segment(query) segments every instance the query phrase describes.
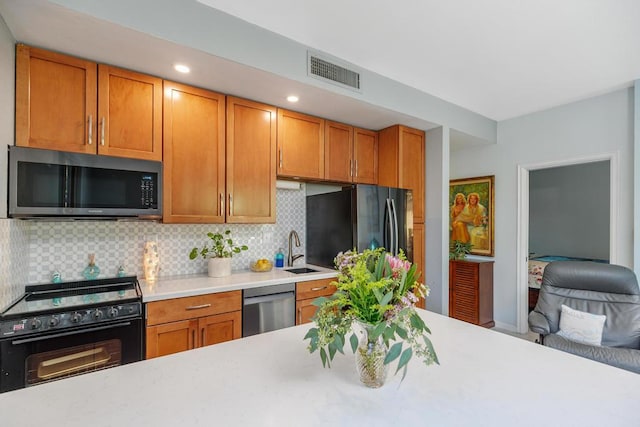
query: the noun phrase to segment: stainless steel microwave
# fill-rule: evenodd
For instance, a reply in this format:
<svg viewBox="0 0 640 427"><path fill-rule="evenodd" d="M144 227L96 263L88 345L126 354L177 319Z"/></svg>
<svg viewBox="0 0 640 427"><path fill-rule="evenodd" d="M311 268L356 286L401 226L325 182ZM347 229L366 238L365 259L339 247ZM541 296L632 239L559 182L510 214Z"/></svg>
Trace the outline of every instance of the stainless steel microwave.
<svg viewBox="0 0 640 427"><path fill-rule="evenodd" d="M9 146L9 189L8 212L10 217L19 218L53 218L57 217L87 219L94 218L123 218L160 219L162 214L162 162L108 156L55 151L13 146Z"/></svg>

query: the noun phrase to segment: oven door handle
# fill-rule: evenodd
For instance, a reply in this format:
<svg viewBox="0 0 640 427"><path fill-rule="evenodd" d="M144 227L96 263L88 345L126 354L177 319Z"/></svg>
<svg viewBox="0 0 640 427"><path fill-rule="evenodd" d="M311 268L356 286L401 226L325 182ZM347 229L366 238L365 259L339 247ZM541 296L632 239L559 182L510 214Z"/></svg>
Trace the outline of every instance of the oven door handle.
<svg viewBox="0 0 640 427"><path fill-rule="evenodd" d="M11 342L12 345L17 345L45 340L62 337L84 333L93 332L131 325L131 322L123 322L119 323L103 326L93 328L89 328L61 333L44 336L16 340Z"/></svg>

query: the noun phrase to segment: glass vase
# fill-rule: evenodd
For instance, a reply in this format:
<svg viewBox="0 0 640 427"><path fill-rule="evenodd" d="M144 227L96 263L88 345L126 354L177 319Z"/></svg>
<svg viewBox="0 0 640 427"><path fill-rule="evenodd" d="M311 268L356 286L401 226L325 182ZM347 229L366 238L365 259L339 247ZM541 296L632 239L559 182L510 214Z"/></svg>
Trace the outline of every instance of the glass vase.
<svg viewBox="0 0 640 427"><path fill-rule="evenodd" d="M385 383L388 370L388 365L383 364L388 351L384 343L382 335L374 339L370 339L374 326L358 322L362 330L362 334L356 352L355 363L362 383L368 387L373 388L379 388Z"/></svg>

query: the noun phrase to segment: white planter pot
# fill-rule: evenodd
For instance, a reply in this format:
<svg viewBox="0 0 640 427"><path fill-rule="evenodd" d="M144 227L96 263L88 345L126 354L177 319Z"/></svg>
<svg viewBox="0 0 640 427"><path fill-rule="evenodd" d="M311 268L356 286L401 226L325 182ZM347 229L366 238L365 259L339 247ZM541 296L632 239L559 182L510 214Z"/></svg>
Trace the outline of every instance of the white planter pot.
<svg viewBox="0 0 640 427"><path fill-rule="evenodd" d="M209 258L208 263L208 277L223 277L231 275L231 258Z"/></svg>

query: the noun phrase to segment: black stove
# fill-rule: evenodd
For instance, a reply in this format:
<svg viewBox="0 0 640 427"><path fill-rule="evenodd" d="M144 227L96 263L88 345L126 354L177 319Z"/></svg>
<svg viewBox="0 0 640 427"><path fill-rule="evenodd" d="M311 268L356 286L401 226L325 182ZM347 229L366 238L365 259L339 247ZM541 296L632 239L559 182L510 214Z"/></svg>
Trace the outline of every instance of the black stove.
<svg viewBox="0 0 640 427"><path fill-rule="evenodd" d="M141 360L144 346L143 333L144 323L142 317L142 296L136 276L26 286L25 295L0 314L0 392L26 387L66 377L121 365Z"/></svg>
<svg viewBox="0 0 640 427"><path fill-rule="evenodd" d="M35 285L26 286L24 296L12 305L0 315L0 338L10 336L26 335L101 323L126 318L141 316L142 311L141 294L136 276L129 277L69 282L57 284Z"/></svg>

